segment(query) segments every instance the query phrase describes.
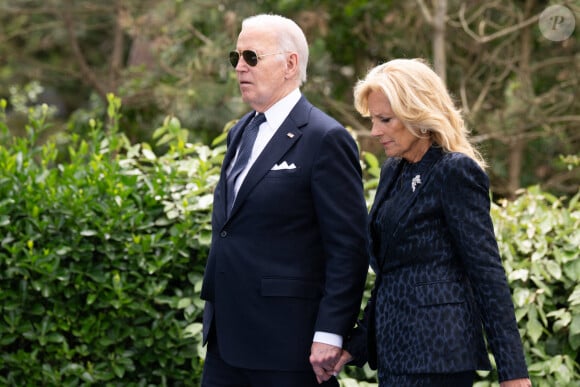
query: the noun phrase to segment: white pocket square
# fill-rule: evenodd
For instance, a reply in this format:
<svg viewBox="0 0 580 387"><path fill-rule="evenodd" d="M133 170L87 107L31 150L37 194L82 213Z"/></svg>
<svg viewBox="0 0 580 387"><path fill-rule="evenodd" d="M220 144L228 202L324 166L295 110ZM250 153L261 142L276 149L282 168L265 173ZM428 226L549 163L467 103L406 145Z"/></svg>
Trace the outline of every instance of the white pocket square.
<svg viewBox="0 0 580 387"><path fill-rule="evenodd" d="M289 164L285 161L279 164L275 164L271 169L272 170L280 170L295 169L296 167L297 166L293 163Z"/></svg>

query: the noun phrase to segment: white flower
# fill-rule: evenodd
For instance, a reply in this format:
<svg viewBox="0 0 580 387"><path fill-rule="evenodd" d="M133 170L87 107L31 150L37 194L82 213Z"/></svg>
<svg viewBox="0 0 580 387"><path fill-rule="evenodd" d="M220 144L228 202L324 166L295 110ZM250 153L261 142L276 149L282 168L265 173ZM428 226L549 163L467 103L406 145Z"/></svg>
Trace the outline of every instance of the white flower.
<svg viewBox="0 0 580 387"><path fill-rule="evenodd" d="M420 175L416 175L412 180L411 185L413 193L414 192L416 188L417 184L421 184L422 183Z"/></svg>

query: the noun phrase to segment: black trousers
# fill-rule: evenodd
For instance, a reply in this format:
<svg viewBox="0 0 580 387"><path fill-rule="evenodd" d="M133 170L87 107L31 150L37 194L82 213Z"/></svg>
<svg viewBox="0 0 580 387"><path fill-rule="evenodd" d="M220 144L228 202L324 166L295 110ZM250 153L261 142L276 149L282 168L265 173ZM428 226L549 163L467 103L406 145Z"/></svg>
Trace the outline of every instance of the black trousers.
<svg viewBox="0 0 580 387"><path fill-rule="evenodd" d="M255 370L235 367L225 362L220 356L217 344L217 339L215 335L215 327L212 327L208 341L208 348L203 370L201 387L338 387L339 383L335 377L333 377L323 384L318 384L313 370L299 371Z"/></svg>

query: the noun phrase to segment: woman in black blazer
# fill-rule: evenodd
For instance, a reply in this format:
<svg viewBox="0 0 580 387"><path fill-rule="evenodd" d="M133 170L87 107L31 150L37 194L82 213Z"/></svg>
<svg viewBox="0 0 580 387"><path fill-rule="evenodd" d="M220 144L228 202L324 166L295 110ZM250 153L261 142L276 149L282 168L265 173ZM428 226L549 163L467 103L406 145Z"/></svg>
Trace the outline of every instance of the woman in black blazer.
<svg viewBox="0 0 580 387"><path fill-rule="evenodd" d="M369 233L371 240L371 265L376 274L375 286L363 320L355 330L334 372L338 372L347 361L359 366L368 361L372 368L378 367L379 386L472 386L477 369L490 370L483 331L496 361L501 386L530 386L527 370L508 285L499 254L490 213L489 179L484 171L485 162L470 142L467 129L443 82L425 62L419 59L396 59L373 68L355 87L355 106L362 115L370 117L372 124L371 134L382 144L388 159L382 169L380 181L369 217Z"/></svg>

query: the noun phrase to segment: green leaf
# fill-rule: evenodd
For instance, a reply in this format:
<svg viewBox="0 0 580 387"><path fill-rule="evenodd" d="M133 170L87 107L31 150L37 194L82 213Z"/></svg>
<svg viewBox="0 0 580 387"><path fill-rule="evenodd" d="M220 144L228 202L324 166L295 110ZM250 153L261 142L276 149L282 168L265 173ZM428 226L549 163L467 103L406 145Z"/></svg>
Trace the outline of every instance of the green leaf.
<svg viewBox="0 0 580 387"><path fill-rule="evenodd" d="M86 382L91 383L95 383L96 381L96 379L90 373L85 371L81 375L81 379Z"/></svg>
<svg viewBox="0 0 580 387"><path fill-rule="evenodd" d="M528 302L531 293L529 289L525 288L516 288L514 291L513 299L514 303L517 307L521 307L525 306Z"/></svg>
<svg viewBox="0 0 580 387"><path fill-rule="evenodd" d="M184 309L190 306L192 301L191 298L180 298L177 304L177 308L180 309Z"/></svg>
<svg viewBox="0 0 580 387"><path fill-rule="evenodd" d="M112 363L111 361L111 366L115 374L118 378L123 378L123 377L125 374L125 368L122 364L116 363L114 360Z"/></svg>
<svg viewBox="0 0 580 387"><path fill-rule="evenodd" d="M508 276L508 280L511 282L518 280L524 281L524 282L528 280L529 271L526 269L519 269L511 272Z"/></svg>
<svg viewBox="0 0 580 387"><path fill-rule="evenodd" d="M572 319L572 321L570 325L570 336L580 335L580 314L576 314Z"/></svg>
<svg viewBox="0 0 580 387"><path fill-rule="evenodd" d="M184 338L189 338L194 337L199 334L202 330L203 326L201 323L193 323L188 325L187 325L185 329L184 330Z"/></svg>
<svg viewBox="0 0 580 387"><path fill-rule="evenodd" d="M557 262L551 261L545 261L546 270L548 271L553 278L559 280L562 276L562 271L560 266Z"/></svg>
<svg viewBox="0 0 580 387"><path fill-rule="evenodd" d="M526 330L527 334L530 338L534 344L536 344L541 336L542 336L543 331L543 327L540 322L536 319L529 319L527 323L526 324Z"/></svg>

